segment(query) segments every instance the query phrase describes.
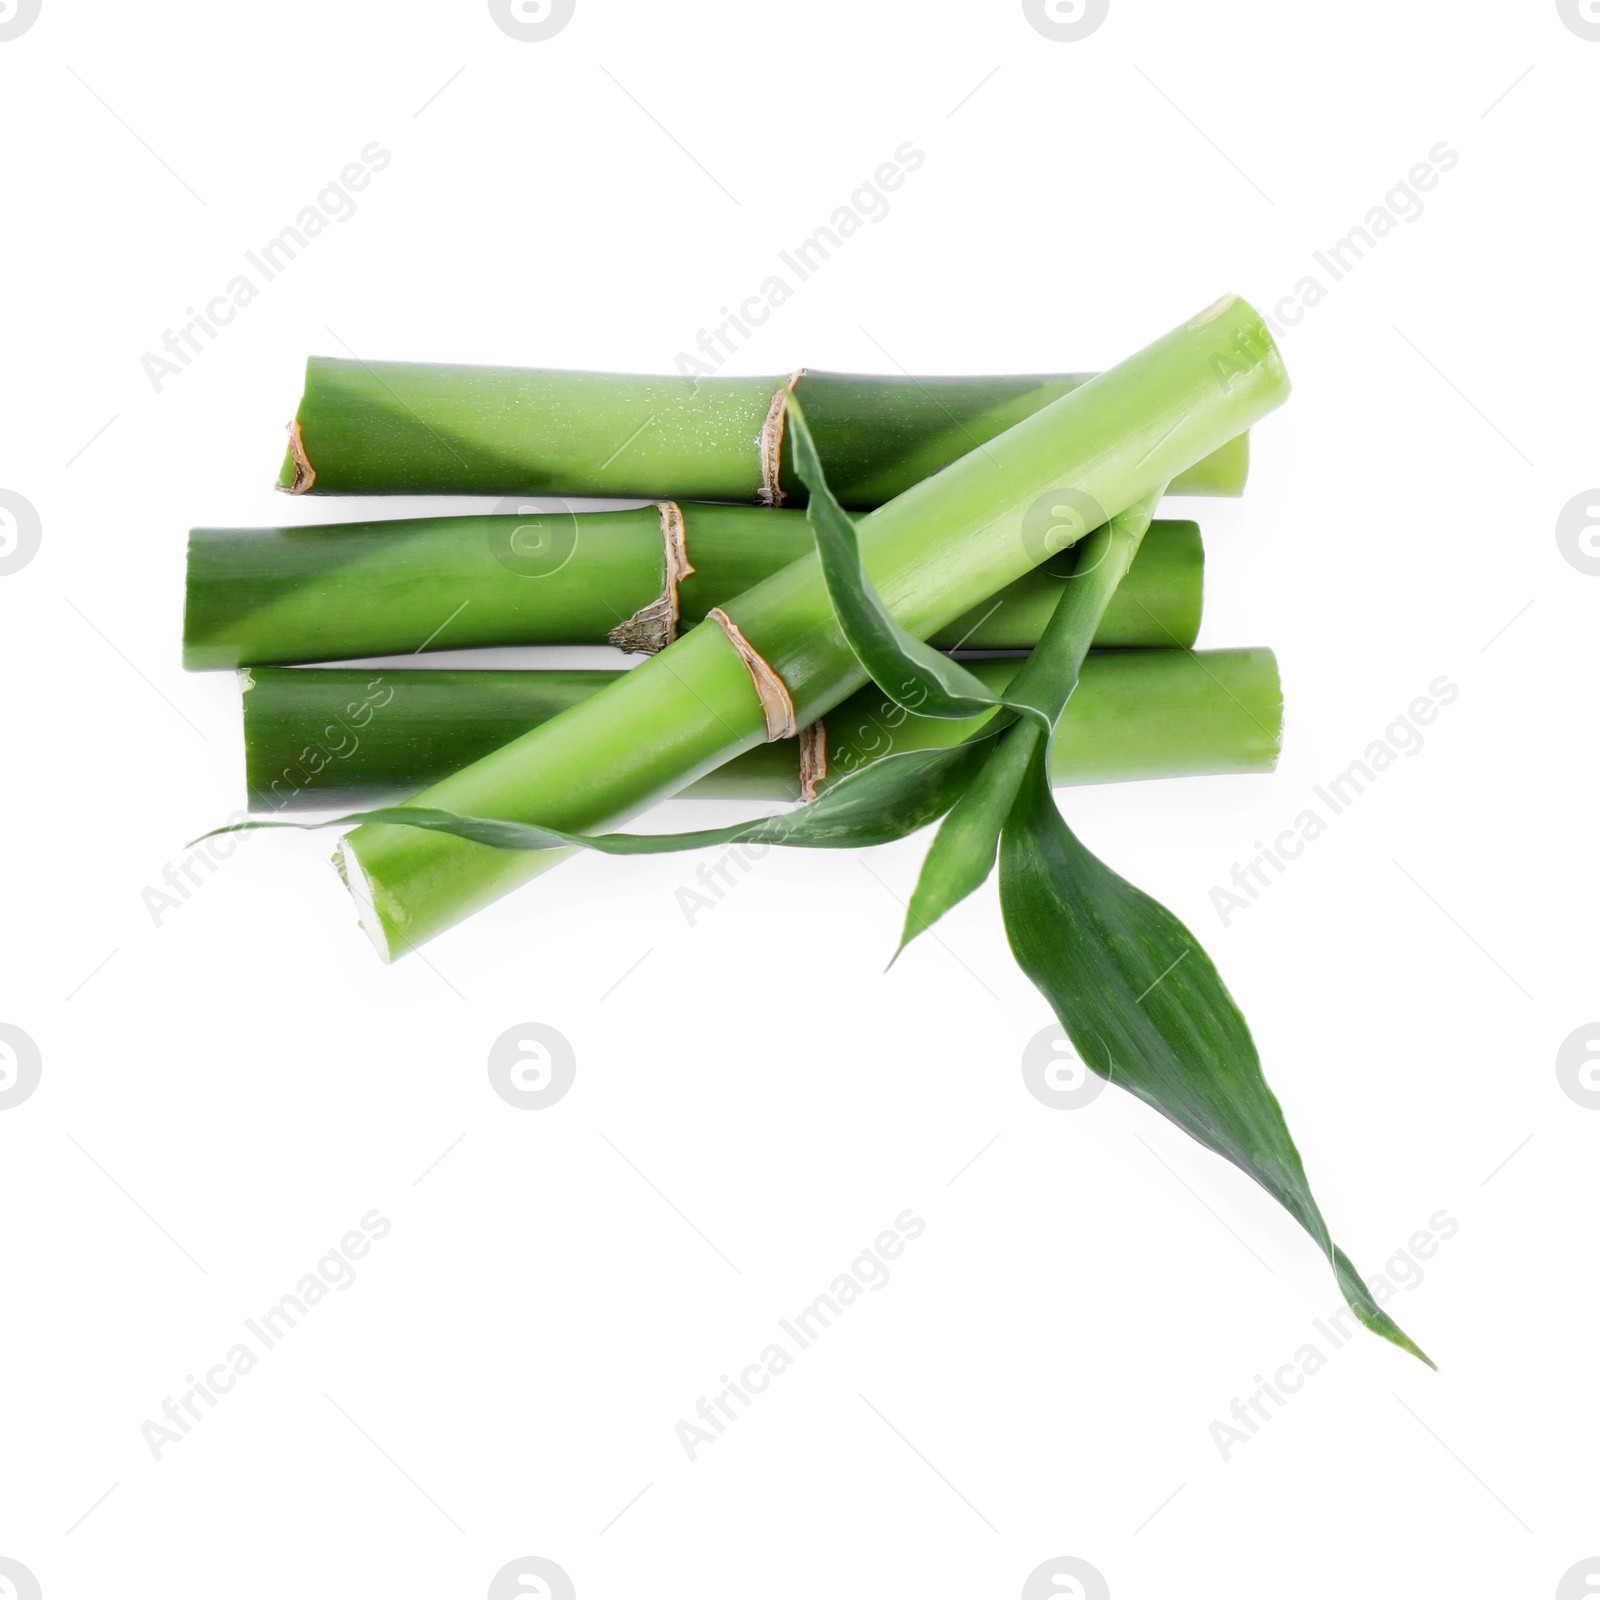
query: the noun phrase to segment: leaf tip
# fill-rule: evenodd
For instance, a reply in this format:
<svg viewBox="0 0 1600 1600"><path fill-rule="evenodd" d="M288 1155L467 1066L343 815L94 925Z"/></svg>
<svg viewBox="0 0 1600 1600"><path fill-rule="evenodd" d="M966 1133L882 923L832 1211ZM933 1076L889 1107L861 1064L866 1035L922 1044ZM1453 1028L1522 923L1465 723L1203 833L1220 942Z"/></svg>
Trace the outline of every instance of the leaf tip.
<svg viewBox="0 0 1600 1600"><path fill-rule="evenodd" d="M1399 1328L1395 1326L1394 1333L1399 1336L1389 1335L1391 1341L1418 1359L1432 1371L1437 1372L1439 1369L1437 1363Z"/></svg>
<svg viewBox="0 0 1600 1600"><path fill-rule="evenodd" d="M884 970L885 974L892 969L901 956L920 933L926 930L927 924L917 919L914 911L909 908L899 941Z"/></svg>

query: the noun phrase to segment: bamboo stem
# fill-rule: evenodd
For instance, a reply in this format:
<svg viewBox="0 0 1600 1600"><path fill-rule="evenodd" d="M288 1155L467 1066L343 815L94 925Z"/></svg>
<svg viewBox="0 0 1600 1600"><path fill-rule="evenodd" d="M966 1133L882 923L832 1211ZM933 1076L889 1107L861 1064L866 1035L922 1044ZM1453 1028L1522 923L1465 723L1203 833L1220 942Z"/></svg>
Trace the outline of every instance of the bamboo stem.
<svg viewBox="0 0 1600 1600"><path fill-rule="evenodd" d="M833 374L707 379L312 357L278 486L291 492L334 494L436 493L520 494L804 504L784 440L782 399L792 383L800 394L836 494L846 507L874 509L1090 380L1094 374L934 378ZM1248 470L1248 440L1241 434L1181 473L1170 492L1237 496Z"/></svg>
<svg viewBox="0 0 1600 1600"><path fill-rule="evenodd" d="M455 772L600 691L621 675L617 671L303 668L263 668L242 674L248 805L254 811L341 810L392 803ZM1121 651L1091 654L1059 726L1050 764L1057 786L1272 770L1281 744L1282 702L1276 660L1268 649L1193 652L1177 650ZM829 783L893 752L958 743L982 723L912 717L869 684L824 718ZM784 740L747 751L684 791L687 795L794 800L800 795L798 740ZM1007 687L1021 663L1011 659L971 663L972 670L994 690Z"/></svg>
<svg viewBox="0 0 1600 1600"><path fill-rule="evenodd" d="M1030 511L1068 493L1096 507L1098 521L1117 514L1253 424L1287 397L1288 381L1264 323L1247 304L1231 296L864 518L858 530L867 572L900 624L924 639L965 611L972 595L995 592L1038 564L1038 550L1028 531ZM592 697L427 790L418 803L461 814L534 822L571 832L605 828L692 783L763 740L766 721L749 673L722 630L706 622ZM446 834L381 823L348 834L339 858L368 932L386 959L415 945L548 868L569 851L502 851ZM787 686L800 727L815 720L864 684L864 673L839 631L814 554L796 561L725 606L730 619Z"/></svg>
<svg viewBox="0 0 1600 1600"><path fill-rule="evenodd" d="M681 507L680 541L693 572L669 582L663 510L455 517L248 530L194 529L189 537L183 664L198 669L337 660L444 649L613 642L643 654L812 549L803 512L692 503ZM1192 645L1200 620L1203 557L1198 526L1191 522L1156 523L1096 638L1102 648ZM1044 564L950 623L933 642L975 650L1027 648L1036 641L1066 580ZM674 596L679 617L673 627L662 601Z"/></svg>

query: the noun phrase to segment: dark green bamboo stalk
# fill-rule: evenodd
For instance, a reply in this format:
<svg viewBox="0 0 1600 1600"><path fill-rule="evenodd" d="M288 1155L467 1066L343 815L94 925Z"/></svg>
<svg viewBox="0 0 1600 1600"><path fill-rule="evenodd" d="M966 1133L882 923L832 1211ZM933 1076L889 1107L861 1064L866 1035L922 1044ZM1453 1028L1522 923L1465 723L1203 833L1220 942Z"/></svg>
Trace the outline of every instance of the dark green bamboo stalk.
<svg viewBox="0 0 1600 1600"><path fill-rule="evenodd" d="M673 377L312 357L278 486L288 491L336 494L445 493L717 500L772 505L805 503L785 445L784 401L794 384L841 504L862 510L877 507L1089 380L1094 374L925 378L804 372L794 377ZM1248 469L1248 438L1242 434L1178 475L1169 492L1237 496Z"/></svg>
<svg viewBox="0 0 1600 1600"><path fill-rule="evenodd" d="M339 668L263 668L242 673L248 805L259 812L354 808L392 803L477 760L612 683L617 671L375 670ZM1120 651L1090 655L1059 728L1052 754L1052 780L1059 785L1272 770L1281 744L1282 704L1276 661L1270 649L1194 652L1182 650ZM827 784L895 751L958 743L983 723L911 717L869 685L824 717ZM790 800L800 798L800 749L790 738L749 750L685 790L686 794ZM1021 663L1011 659L969 664L990 688L1004 689Z"/></svg>
<svg viewBox="0 0 1600 1600"><path fill-rule="evenodd" d="M677 633L811 550L804 512L694 503L616 512L455 517L254 530L194 529L189 539L183 664L191 669L325 661L443 649L524 645L613 643L642 654L664 647ZM1192 646L1200 621L1203 553L1196 523L1155 522L1095 641L1102 647ZM1038 639L1066 580L1047 562L939 631L935 644L976 650L1027 648ZM684 577L669 574L668 533L694 570Z"/></svg>

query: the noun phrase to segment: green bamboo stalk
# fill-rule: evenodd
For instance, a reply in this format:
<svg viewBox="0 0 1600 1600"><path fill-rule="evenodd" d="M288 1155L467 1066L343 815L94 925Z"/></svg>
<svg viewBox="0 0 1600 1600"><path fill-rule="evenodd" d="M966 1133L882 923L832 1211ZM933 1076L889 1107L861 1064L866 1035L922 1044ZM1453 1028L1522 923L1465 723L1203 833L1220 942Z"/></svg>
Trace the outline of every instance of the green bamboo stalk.
<svg viewBox="0 0 1600 1600"><path fill-rule="evenodd" d="M896 618L912 635L924 639L968 609L971 595L995 592L1038 564L1029 513L1065 494L1095 509L1099 522L1157 491L1185 468L1244 431L1287 397L1288 380L1266 327L1248 304L1230 296L1089 383L1073 390L861 521L859 535L868 575ZM726 607L727 629L710 619L597 694L424 792L417 803L469 816L497 817L579 832L606 827L683 788L765 739L813 722L864 684L865 674L839 630L814 553L755 586ZM451 835L377 823L346 835L338 858L374 943L386 960L434 935L552 865L569 851L502 851Z"/></svg>
<svg viewBox="0 0 1600 1600"><path fill-rule="evenodd" d="M805 491L794 476L783 430L783 398L795 384L840 503L859 510L877 507L1090 380L1093 374L925 378L804 372L797 377L675 377L312 357L278 486L291 492L338 494L446 493L523 494L804 504ZM1178 475L1169 492L1237 496L1248 470L1248 440L1241 434Z"/></svg>
<svg viewBox="0 0 1600 1600"><path fill-rule="evenodd" d="M183 662L190 670L325 661L444 649L551 644L614 644L646 654L810 550L812 542L804 512L692 503L676 508L692 574L669 581L662 507L596 513L453 517L246 530L194 529L189 537ZM1100 647L1192 646L1200 621L1203 555L1197 524L1155 522L1096 639ZM1066 580L1045 563L954 621L933 642L975 650L1027 648L1038 639ZM680 618L675 625L662 597L675 597Z"/></svg>
<svg viewBox="0 0 1600 1600"><path fill-rule="evenodd" d="M247 802L254 811L290 812L387 805L448 776L604 689L622 675L619 671L305 668L261 668L242 673ZM1092 654L1058 729L1051 760L1051 779L1057 786L1272 770L1281 742L1282 700L1276 660L1267 648L1229 651L1134 650ZM869 684L824 717L829 783L893 752L955 744L983 722L912 717ZM750 749L683 791L688 795L789 800L800 798L800 754L796 739L786 739ZM1016 658L969 663L975 674L996 691L1009 685L1021 662Z"/></svg>

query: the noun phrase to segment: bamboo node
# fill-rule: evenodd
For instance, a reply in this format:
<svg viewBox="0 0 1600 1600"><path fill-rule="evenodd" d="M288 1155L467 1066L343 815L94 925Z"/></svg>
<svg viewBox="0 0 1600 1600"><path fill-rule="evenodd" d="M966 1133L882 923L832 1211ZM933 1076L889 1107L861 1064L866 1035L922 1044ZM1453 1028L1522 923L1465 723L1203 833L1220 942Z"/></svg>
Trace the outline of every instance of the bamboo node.
<svg viewBox="0 0 1600 1600"><path fill-rule="evenodd" d="M801 729L799 735L800 767L800 797L803 803L816 799L819 787L826 779L828 772L826 727L821 719Z"/></svg>
<svg viewBox="0 0 1600 1600"><path fill-rule="evenodd" d="M681 508L674 502L658 502L665 555L663 593L608 632L606 641L626 653L656 654L676 639L680 614L677 586L682 579L696 571L689 559L686 544L686 525Z"/></svg>
<svg viewBox="0 0 1600 1600"><path fill-rule="evenodd" d="M606 642L627 654L655 654L666 648L676 638L677 610L674 594L669 591L638 610L630 617L607 632Z"/></svg>
<svg viewBox="0 0 1600 1600"><path fill-rule="evenodd" d="M719 607L713 607L707 618L717 623L749 671L765 718L768 742L794 737L797 731L795 707L787 686L781 677L748 641L728 614Z"/></svg>
<svg viewBox="0 0 1600 1600"><path fill-rule="evenodd" d="M807 369L796 370L774 394L767 415L757 439L762 482L757 494L759 503L768 506L782 506L785 497L781 484L781 457L787 410L787 397Z"/></svg>
<svg viewBox="0 0 1600 1600"><path fill-rule="evenodd" d="M315 483L316 473L306 453L300 424L297 417L288 427L290 457L294 466L294 475L290 484L283 491L292 494L302 494L308 492Z"/></svg>
<svg viewBox="0 0 1600 1600"><path fill-rule="evenodd" d="M689 559L686 542L686 524L681 507L673 501L658 502L666 561L666 582L669 588L675 589L677 583L696 570Z"/></svg>

